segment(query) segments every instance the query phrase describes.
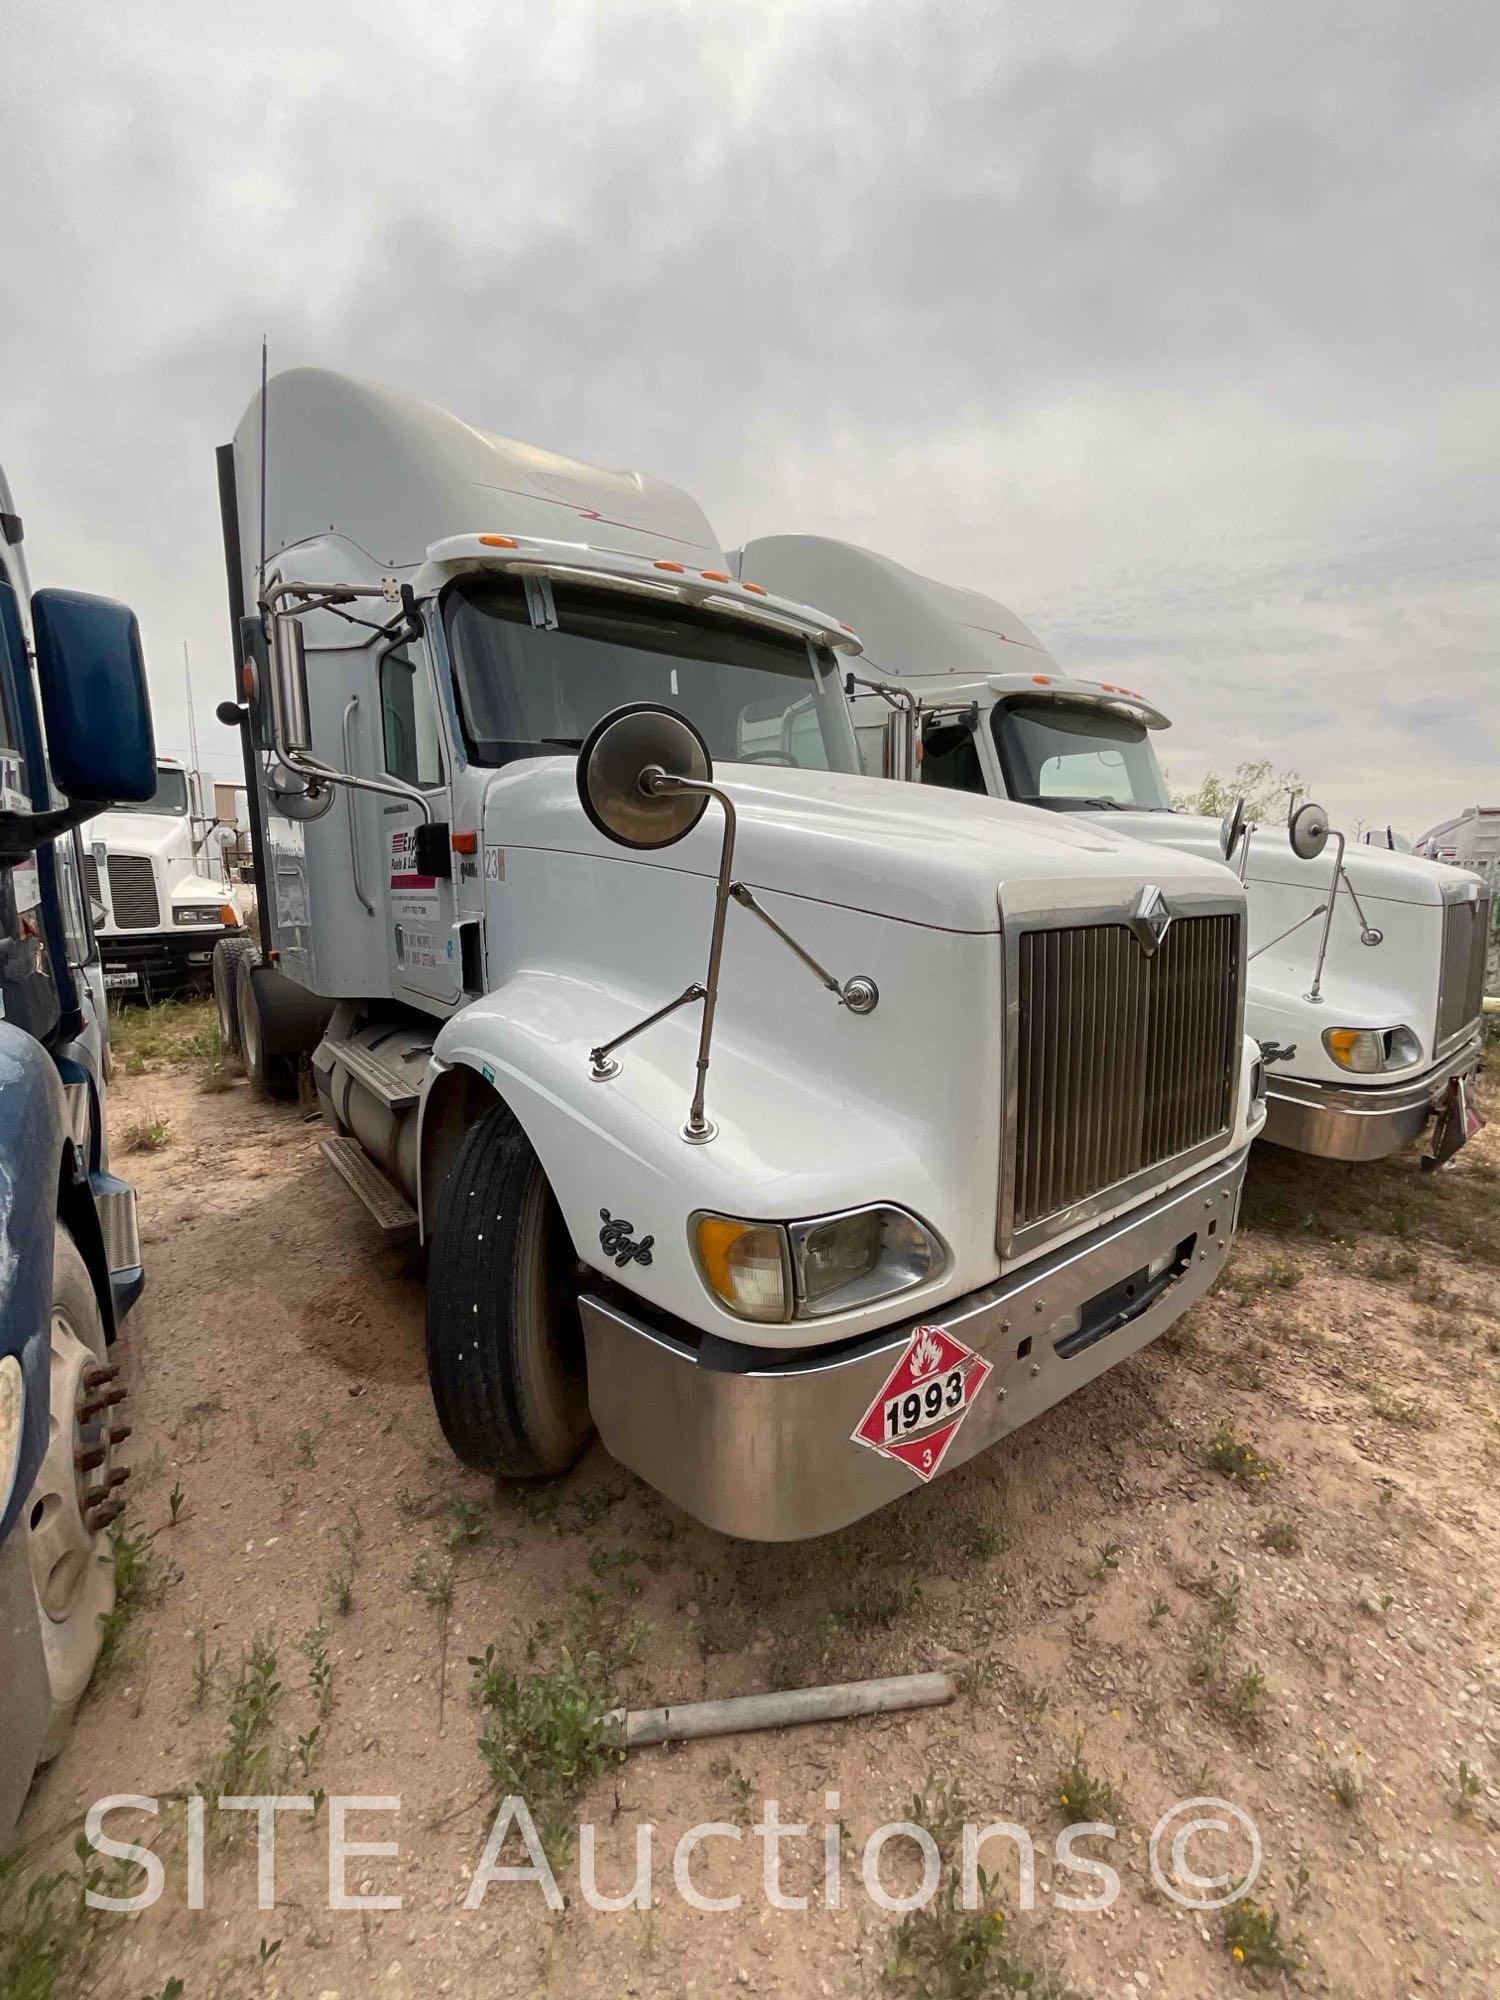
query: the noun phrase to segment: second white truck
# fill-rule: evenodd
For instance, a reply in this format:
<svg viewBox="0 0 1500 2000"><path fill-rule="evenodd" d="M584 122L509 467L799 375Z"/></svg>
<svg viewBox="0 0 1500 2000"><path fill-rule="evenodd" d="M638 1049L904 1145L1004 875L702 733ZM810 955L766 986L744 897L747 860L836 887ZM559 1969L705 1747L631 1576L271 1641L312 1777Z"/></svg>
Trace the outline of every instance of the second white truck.
<svg viewBox="0 0 1500 2000"><path fill-rule="evenodd" d="M865 648L852 703L867 770L920 781L926 796L960 791L1044 808L1065 825L1117 828L1172 853L1228 858L1248 896L1246 1025L1262 1046L1268 1069L1267 1139L1302 1151L1351 1162L1384 1157L1430 1131L1433 1159L1450 1158L1473 1128L1472 1079L1477 1063L1491 889L1473 874L1343 840L1312 804L1301 807L1293 827L1225 824L1173 808L1153 744L1169 720L1141 691L1068 673L1017 615L991 598L919 575L888 558L831 538L798 535L755 539L731 559L737 572L792 595L811 595L859 630Z"/></svg>
<svg viewBox="0 0 1500 2000"><path fill-rule="evenodd" d="M172 758L159 758L154 796L138 805L115 805L88 828L84 870L108 991L153 1000L209 985L214 944L222 937L238 932L243 922L242 900L225 864L225 842L234 840L234 827L221 827L213 811L213 786Z"/></svg>
<svg viewBox="0 0 1500 2000"><path fill-rule="evenodd" d="M1212 1282L1233 1236L1247 1149L1263 1118L1260 1060L1243 1033L1244 893L1220 864L969 795L934 800L863 776L840 675L860 643L838 620L731 573L707 520L686 494L655 479L596 468L483 431L396 393L315 370L274 377L218 461L242 698L219 711L248 737L264 949L233 964L246 1065L273 1089L309 1054L334 1166L384 1230L419 1229L427 1245L426 1362L443 1431L465 1462L518 1478L565 1470L595 1427L613 1455L709 1525L750 1539L796 1539L836 1528L955 1467L1152 1340Z"/></svg>

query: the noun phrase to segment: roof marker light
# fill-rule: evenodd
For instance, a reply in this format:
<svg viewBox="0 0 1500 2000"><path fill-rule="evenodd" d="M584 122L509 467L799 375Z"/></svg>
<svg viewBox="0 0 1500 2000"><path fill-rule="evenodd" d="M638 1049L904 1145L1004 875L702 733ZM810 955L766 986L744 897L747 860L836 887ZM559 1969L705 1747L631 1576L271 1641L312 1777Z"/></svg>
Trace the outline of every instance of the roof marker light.
<svg viewBox="0 0 1500 2000"><path fill-rule="evenodd" d="M731 580L726 573L708 570L703 570L698 573L704 580L721 583L727 583Z"/></svg>
<svg viewBox="0 0 1500 2000"><path fill-rule="evenodd" d="M768 594L765 588L752 582L746 582L742 581L742 588L747 591L755 594L764 596Z"/></svg>
<svg viewBox="0 0 1500 2000"><path fill-rule="evenodd" d="M663 559L654 561L653 566L659 570L667 571L677 574L684 574L684 565L678 562Z"/></svg>
<svg viewBox="0 0 1500 2000"><path fill-rule="evenodd" d="M519 546L516 538L495 534L479 534L478 539L482 546L500 548L515 549Z"/></svg>
<svg viewBox="0 0 1500 2000"><path fill-rule="evenodd" d="M1051 677L1040 674L1034 674L1031 678L1035 684L1042 685L1051 685Z"/></svg>

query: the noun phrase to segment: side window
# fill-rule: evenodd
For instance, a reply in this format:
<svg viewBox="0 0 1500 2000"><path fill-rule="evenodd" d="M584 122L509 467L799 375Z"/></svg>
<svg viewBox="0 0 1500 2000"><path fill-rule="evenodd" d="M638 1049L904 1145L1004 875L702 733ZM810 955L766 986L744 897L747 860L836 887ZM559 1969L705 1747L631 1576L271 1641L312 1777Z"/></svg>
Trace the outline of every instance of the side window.
<svg viewBox="0 0 1500 2000"><path fill-rule="evenodd" d="M929 786L982 794L986 791L984 776L973 734L966 724L936 724L924 730L921 781Z"/></svg>
<svg viewBox="0 0 1500 2000"><path fill-rule="evenodd" d="M380 670L380 691L385 768L391 775L424 789L441 784L443 772L431 689L417 662L403 651L394 651L384 656Z"/></svg>

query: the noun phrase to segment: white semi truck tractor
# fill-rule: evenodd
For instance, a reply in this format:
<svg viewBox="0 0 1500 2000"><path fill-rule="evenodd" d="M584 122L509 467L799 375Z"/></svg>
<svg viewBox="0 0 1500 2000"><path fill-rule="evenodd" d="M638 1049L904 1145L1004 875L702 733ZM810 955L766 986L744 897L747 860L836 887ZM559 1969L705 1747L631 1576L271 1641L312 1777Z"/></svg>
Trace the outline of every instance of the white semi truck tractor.
<svg viewBox="0 0 1500 2000"><path fill-rule="evenodd" d="M84 866L108 991L152 999L208 986L215 943L242 928L244 912L225 863L225 844L235 839L234 826L222 827L214 815L212 782L173 758L158 758L156 788L151 798L136 805L117 805L90 825Z"/></svg>
<svg viewBox="0 0 1500 2000"><path fill-rule="evenodd" d="M309 1053L333 1166L385 1230L419 1230L427 1249L426 1360L441 1427L463 1461L514 1478L561 1472L590 1437L704 1523L739 1537L785 1541L836 1529L969 1458L1159 1335L1222 1269L1260 1104L1261 1064L1242 1030L1244 890L1218 862L1146 848L1109 828L963 796L935 801L862 775L840 673L859 645L844 625L730 572L706 518L681 490L490 435L406 397L325 372L276 376L218 459L242 701L220 708L247 743L264 944L233 965L247 1066L272 1087Z"/></svg>
<svg viewBox="0 0 1500 2000"><path fill-rule="evenodd" d="M1169 718L1140 691L1069 674L1014 612L978 592L936 582L875 553L829 538L797 535L752 540L730 560L777 591L814 596L859 629L865 650L852 703L867 770L919 780L931 800L953 790L1042 806L1067 824L1116 827L1172 853L1228 858L1248 895L1246 1022L1268 1064L1267 1140L1345 1162L1383 1158L1429 1132L1431 1160L1450 1158L1478 1123L1469 1095L1479 1055L1490 888L1473 873L1436 869L1408 855L1346 842L1315 804L1302 804L1284 827L1250 826L1234 811L1222 822L1173 809L1153 744Z"/></svg>

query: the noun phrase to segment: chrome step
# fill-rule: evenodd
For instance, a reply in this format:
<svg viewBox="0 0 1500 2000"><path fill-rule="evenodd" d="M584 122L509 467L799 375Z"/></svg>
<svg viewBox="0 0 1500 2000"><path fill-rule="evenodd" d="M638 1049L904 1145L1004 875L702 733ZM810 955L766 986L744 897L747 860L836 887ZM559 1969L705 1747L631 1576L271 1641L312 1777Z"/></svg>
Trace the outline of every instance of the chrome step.
<svg viewBox="0 0 1500 2000"><path fill-rule="evenodd" d="M362 1203L380 1228L390 1236L415 1230L418 1219L416 1210L376 1167L356 1141L345 1136L330 1136L320 1141L320 1149L325 1159Z"/></svg>
<svg viewBox="0 0 1500 2000"><path fill-rule="evenodd" d="M401 1111L416 1105L420 1094L419 1086L401 1071L389 1065L363 1044L324 1037L319 1050L342 1067L392 1112Z"/></svg>

